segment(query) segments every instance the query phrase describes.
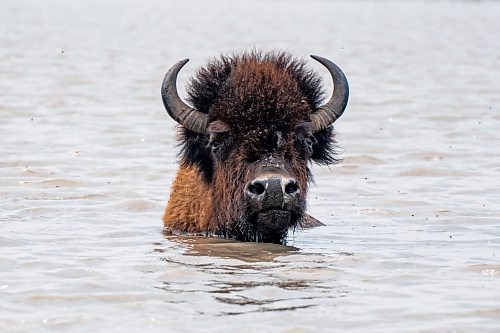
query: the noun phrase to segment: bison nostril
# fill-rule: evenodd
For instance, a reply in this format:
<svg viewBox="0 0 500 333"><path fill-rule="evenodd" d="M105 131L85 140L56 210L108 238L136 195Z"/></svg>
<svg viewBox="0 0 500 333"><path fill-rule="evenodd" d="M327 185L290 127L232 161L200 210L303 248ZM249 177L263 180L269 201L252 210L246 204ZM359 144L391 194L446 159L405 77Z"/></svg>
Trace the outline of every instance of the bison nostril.
<svg viewBox="0 0 500 333"><path fill-rule="evenodd" d="M288 184L287 184L285 188L285 192L288 194L294 194L298 192L298 185L296 181L292 180L290 180Z"/></svg>
<svg viewBox="0 0 500 333"><path fill-rule="evenodd" d="M260 195L264 193L265 191L265 187L263 183L259 182L254 182L248 186L248 191L253 194Z"/></svg>

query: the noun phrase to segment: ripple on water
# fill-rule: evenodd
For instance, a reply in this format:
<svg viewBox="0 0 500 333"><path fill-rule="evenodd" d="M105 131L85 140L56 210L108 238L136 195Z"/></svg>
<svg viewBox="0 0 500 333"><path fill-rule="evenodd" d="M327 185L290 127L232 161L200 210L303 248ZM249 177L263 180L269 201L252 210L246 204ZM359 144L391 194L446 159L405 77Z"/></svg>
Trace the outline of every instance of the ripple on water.
<svg viewBox="0 0 500 333"><path fill-rule="evenodd" d="M28 245L29 243L25 241L15 239L11 238L5 237L0 236L0 247L14 247Z"/></svg>
<svg viewBox="0 0 500 333"><path fill-rule="evenodd" d="M411 177L463 177L471 175L471 173L467 171L463 170L454 170L439 168L412 168L405 171L399 173L398 176Z"/></svg>
<svg viewBox="0 0 500 333"><path fill-rule="evenodd" d="M374 165L387 164L387 161L385 161L375 156L369 155L349 155L351 156L346 156L343 160L341 166L345 164L349 165L353 164L358 165Z"/></svg>
<svg viewBox="0 0 500 333"><path fill-rule="evenodd" d="M500 277L500 265L498 264L473 264L475 265L468 266L467 269L474 272L479 272L481 275L486 276L496 277Z"/></svg>
<svg viewBox="0 0 500 333"><path fill-rule="evenodd" d="M144 211L158 211L162 209L163 208L163 204L162 204L145 199L128 199L123 201L116 205L116 209L124 209L128 211L135 211L139 212Z"/></svg>
<svg viewBox="0 0 500 333"><path fill-rule="evenodd" d="M33 186L45 188L50 187L67 187L72 188L83 187L87 185L88 184L86 182L66 179L44 179L42 180L38 180L20 181L20 184Z"/></svg>

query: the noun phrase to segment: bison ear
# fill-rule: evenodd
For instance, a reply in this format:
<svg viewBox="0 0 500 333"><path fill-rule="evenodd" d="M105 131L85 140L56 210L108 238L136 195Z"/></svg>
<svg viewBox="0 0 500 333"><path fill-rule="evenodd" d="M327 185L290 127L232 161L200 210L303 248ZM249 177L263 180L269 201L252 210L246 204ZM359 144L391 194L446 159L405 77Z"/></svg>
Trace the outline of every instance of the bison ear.
<svg viewBox="0 0 500 333"><path fill-rule="evenodd" d="M321 226L325 226L325 224L308 214L306 213L304 213L302 220L301 220L299 225L302 229L306 229Z"/></svg>
<svg viewBox="0 0 500 333"><path fill-rule="evenodd" d="M208 140L208 135L204 133L204 134L197 133L183 127L179 127L179 136L178 138L180 142L179 146L181 147L180 156L181 164L185 166L197 166L202 174L204 180L209 184L212 180L214 169L214 164L210 150L207 148Z"/></svg>
<svg viewBox="0 0 500 333"><path fill-rule="evenodd" d="M321 165L328 165L337 163L342 160L337 158L336 143L334 136L333 127L331 126L323 130L317 132L313 134L316 140L313 146L313 149L311 157L312 160Z"/></svg>

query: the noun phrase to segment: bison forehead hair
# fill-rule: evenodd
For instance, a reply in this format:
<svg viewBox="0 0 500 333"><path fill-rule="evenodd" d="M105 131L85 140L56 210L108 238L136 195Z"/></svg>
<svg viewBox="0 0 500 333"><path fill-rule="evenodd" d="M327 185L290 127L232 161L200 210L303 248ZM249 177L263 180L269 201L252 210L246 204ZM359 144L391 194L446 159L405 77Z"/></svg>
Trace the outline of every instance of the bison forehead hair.
<svg viewBox="0 0 500 333"><path fill-rule="evenodd" d="M324 95L320 77L307 68L304 61L282 52L262 53L258 51L216 58L199 70L188 86L188 101L199 111L207 115L210 122L219 120L229 127L231 132L237 135L240 145L246 147L247 152L256 154L268 152L275 141L275 132L286 136L295 131L297 126L310 120L310 115L317 110ZM199 167L204 176L205 181L210 182L214 171L213 157L208 146L209 137L207 133L197 133L185 128L180 128L181 162L185 165L195 165ZM332 127L314 133L313 151L309 158L320 164L331 164L337 162Z"/></svg>
<svg viewBox="0 0 500 333"><path fill-rule="evenodd" d="M293 58L289 55L282 53L272 53L264 55L256 53L222 58L211 63L205 68L201 69L191 85L189 91L190 101L199 110L210 115L214 119L222 119L231 126L239 127L251 124L272 124L279 122L285 129L298 122L307 120L309 112L319 106L322 93L319 77L305 68L304 62Z"/></svg>

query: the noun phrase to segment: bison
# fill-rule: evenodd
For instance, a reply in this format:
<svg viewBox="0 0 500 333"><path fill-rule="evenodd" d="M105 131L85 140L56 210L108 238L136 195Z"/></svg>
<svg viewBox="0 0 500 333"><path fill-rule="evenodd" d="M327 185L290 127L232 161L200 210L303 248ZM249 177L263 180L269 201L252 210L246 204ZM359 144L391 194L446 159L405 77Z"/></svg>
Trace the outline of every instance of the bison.
<svg viewBox="0 0 500 333"><path fill-rule="evenodd" d="M166 73L161 90L163 102L167 112L178 124L178 137L180 148L180 166L172 187L171 194L163 219L164 225L167 229L183 233L213 235L245 241L285 243L288 231L306 225L313 219L305 213L308 184L313 180L308 164L312 162L325 165L337 162L332 124L341 116L347 105L349 90L345 75L333 62L318 56L310 56L329 70L335 87L332 96L325 104L321 104L324 94L319 76L306 67L306 62L283 52L262 53L254 51L220 57L199 70L188 86L188 101L192 106L182 101L177 92L176 82L179 71L190 59L179 61Z"/></svg>

